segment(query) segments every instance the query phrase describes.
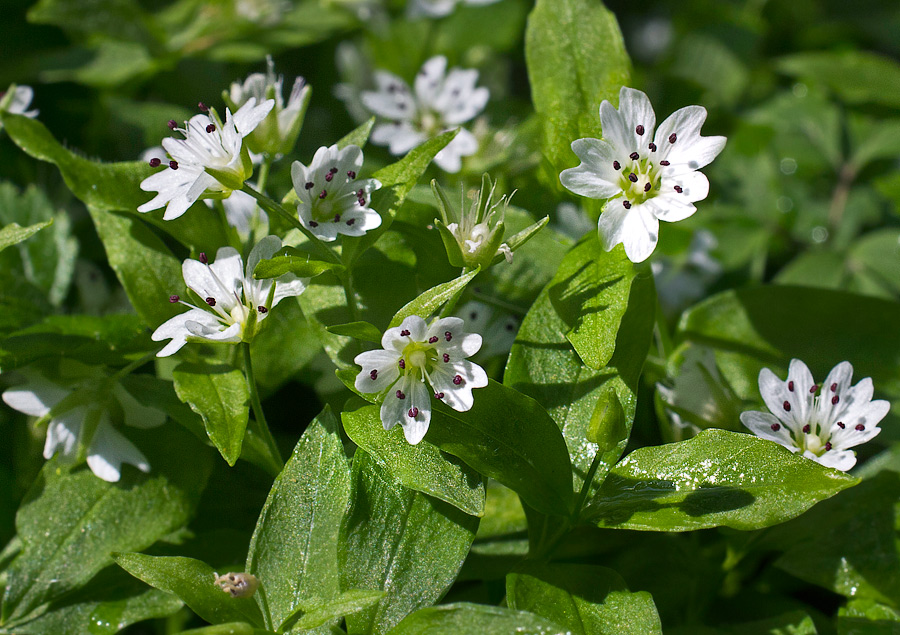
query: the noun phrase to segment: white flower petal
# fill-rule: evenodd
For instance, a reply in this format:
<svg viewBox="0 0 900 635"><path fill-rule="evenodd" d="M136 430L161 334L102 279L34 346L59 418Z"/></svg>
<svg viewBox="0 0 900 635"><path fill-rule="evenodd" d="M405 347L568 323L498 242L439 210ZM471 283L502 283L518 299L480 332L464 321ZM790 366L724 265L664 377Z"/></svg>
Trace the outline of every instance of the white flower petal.
<svg viewBox="0 0 900 635"><path fill-rule="evenodd" d="M383 350L372 350L356 356L353 362L362 368L357 376L354 384L357 390L364 393L378 393L390 386L399 379L399 354L393 351ZM376 378L372 379L372 371L376 372Z"/></svg>
<svg viewBox="0 0 900 635"><path fill-rule="evenodd" d="M401 155L418 146L426 140L427 136L413 128L409 122L398 122L396 123L383 123L375 126L370 137L371 142L378 145L388 145L392 155Z"/></svg>
<svg viewBox="0 0 900 635"><path fill-rule="evenodd" d="M655 113L646 94L641 91L629 87L623 86L620 90L618 110L622 120L630 130L631 135L627 147L631 150L642 152L646 149L652 139L656 122ZM642 126L644 131L642 135L637 133L637 126Z"/></svg>
<svg viewBox="0 0 900 635"><path fill-rule="evenodd" d="M269 99L261 103L257 106L255 98L250 98L233 116L233 125L243 138L252 132L266 117L275 105L274 100ZM230 112L226 110L226 126L228 124Z"/></svg>
<svg viewBox="0 0 900 635"><path fill-rule="evenodd" d="M410 381L407 395L408 409L403 415L401 423L407 442L413 445L418 444L424 437L430 425L431 413L431 405L430 394L424 383L417 381Z"/></svg>
<svg viewBox="0 0 900 635"><path fill-rule="evenodd" d="M461 167L461 158L465 156L472 156L478 149L478 141L472 133L465 129L461 128L455 138L435 156L434 161L441 169L449 173L455 173L460 171Z"/></svg>
<svg viewBox="0 0 900 635"><path fill-rule="evenodd" d="M105 481L112 482L119 482L122 463L127 463L136 467L143 472L149 472L150 466L145 456L125 437L107 423L99 425L88 450L87 463L94 474Z"/></svg>
<svg viewBox="0 0 900 635"><path fill-rule="evenodd" d="M177 352L186 343L186 339L191 333L186 326L187 322L206 322L210 328L214 328L221 323L211 314L199 308L195 308L171 318L159 326L151 336L152 341L173 340L157 353L157 357L167 357Z"/></svg>
<svg viewBox="0 0 900 635"><path fill-rule="evenodd" d="M363 91L360 96L364 106L376 115L395 120L408 120L414 117L416 113L416 107L415 100L406 82L396 75L383 71L375 71L374 78L379 91Z"/></svg>
<svg viewBox="0 0 900 635"><path fill-rule="evenodd" d="M71 392L36 375L28 377L28 383L12 387L3 392L2 399L8 406L18 411L31 416L41 417L49 413L50 409L67 396Z"/></svg>
<svg viewBox="0 0 900 635"><path fill-rule="evenodd" d="M848 450L842 451L831 451L827 452L820 457L811 457L823 466L843 471L847 471L853 467L857 461L855 452Z"/></svg>
<svg viewBox="0 0 900 635"><path fill-rule="evenodd" d="M627 257L633 262L643 262L654 250L658 240L658 221L649 210L642 210L642 205L633 205L631 209L625 209L622 199L615 199L606 204L598 222L598 230L605 250L610 252L618 243L623 243Z"/></svg>
<svg viewBox="0 0 900 635"><path fill-rule="evenodd" d="M442 400L455 410L462 412L469 410L474 402L473 389L488 386L488 378L486 372L478 365L465 359L439 365L430 376L432 386L436 394L443 393Z"/></svg>
<svg viewBox="0 0 900 635"><path fill-rule="evenodd" d="M444 81L447 62L446 56L435 56L426 61L421 68L415 79L414 88L416 96L421 103L429 104L433 102L439 91Z"/></svg>
<svg viewBox="0 0 900 635"><path fill-rule="evenodd" d="M237 343L241 341L242 323L236 322L226 327L216 320L214 324L208 320L201 322L197 322L188 320L184 323L190 336L206 339L212 341L226 343Z"/></svg>
<svg viewBox="0 0 900 635"><path fill-rule="evenodd" d="M58 453L61 459L67 462L72 462L76 458L78 437L80 434L84 419L87 415L87 410L85 406L79 406L52 419L48 426L43 455L45 459L49 459Z"/></svg>
<svg viewBox="0 0 900 635"><path fill-rule="evenodd" d="M682 108L670 115L660 126L656 133L654 141L659 149L660 159L669 160L674 174L683 169L696 170L708 165L723 149L726 141L725 137L700 137L700 130L707 117L706 108L694 105ZM675 135L674 143L669 140Z"/></svg>
<svg viewBox="0 0 900 635"><path fill-rule="evenodd" d="M752 432L758 437L776 442L786 447L792 447L792 441L789 428L783 425L773 414L756 411L747 411L740 414L741 422Z"/></svg>
<svg viewBox="0 0 900 635"><path fill-rule="evenodd" d="M402 423L409 408L408 403L412 384L417 382L409 376L403 376L391 389L385 397L380 410L380 417L385 430L389 430L399 423Z"/></svg>
<svg viewBox="0 0 900 635"><path fill-rule="evenodd" d="M411 341L421 342L425 341L425 335L427 328L424 319L417 315L412 315L405 318L399 326L387 329L382 337L382 347L386 350L394 350L401 352L406 345Z"/></svg>

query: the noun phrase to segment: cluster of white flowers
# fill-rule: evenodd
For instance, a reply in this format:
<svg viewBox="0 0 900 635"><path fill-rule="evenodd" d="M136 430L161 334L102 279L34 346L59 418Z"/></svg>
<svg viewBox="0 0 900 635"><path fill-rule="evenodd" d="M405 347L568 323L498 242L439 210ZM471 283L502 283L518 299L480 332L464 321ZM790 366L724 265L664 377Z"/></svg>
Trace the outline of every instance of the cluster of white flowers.
<svg viewBox="0 0 900 635"><path fill-rule="evenodd" d="M417 75L412 90L402 78L383 70L376 71L374 75L377 91L366 91L361 94L362 103L374 114L389 121L377 124L370 137L373 143L387 145L392 154L401 155L436 135L470 121L483 110L489 98L489 89L477 86L478 70L453 68L447 73L447 59L441 55L427 60ZM460 171L462 157L473 155L478 149L478 142L474 135L461 127L456 137L438 153L433 161L446 172L454 173Z"/></svg>

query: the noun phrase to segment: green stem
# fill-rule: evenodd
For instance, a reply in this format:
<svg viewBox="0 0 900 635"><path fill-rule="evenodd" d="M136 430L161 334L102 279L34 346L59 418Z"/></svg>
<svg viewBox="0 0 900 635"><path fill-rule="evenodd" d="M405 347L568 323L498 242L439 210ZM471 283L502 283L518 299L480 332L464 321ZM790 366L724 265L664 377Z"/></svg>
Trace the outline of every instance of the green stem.
<svg viewBox="0 0 900 635"><path fill-rule="evenodd" d="M353 287L351 274L348 270L339 275L339 277L343 287L348 307L353 321L360 321L360 315L359 308L356 302L355 292Z"/></svg>
<svg viewBox="0 0 900 635"><path fill-rule="evenodd" d="M267 446L271 457L279 467L279 472L284 464L276 443L268 426L262 407L253 371L251 357L250 344L242 341L241 346L243 353L244 370L250 396L254 417L255 432L263 439Z"/></svg>
<svg viewBox="0 0 900 635"><path fill-rule="evenodd" d="M146 354L137 360L135 360L118 371L111 377L112 380L117 381L128 375L137 369L153 360L159 350L155 350Z"/></svg>
<svg viewBox="0 0 900 635"><path fill-rule="evenodd" d="M272 156L266 153L261 164L257 181L257 189L261 192L265 192L267 182L272 162Z"/></svg>
<svg viewBox="0 0 900 635"><path fill-rule="evenodd" d="M663 359L667 359L672 350L672 342L666 322L664 312L658 294L656 296L655 319L657 342L657 347L660 355Z"/></svg>
<svg viewBox="0 0 900 635"><path fill-rule="evenodd" d="M598 450L593 459L579 493L575 508L571 517L572 523L576 523L579 518L585 502L590 492L590 488L601 461L601 452Z"/></svg>
<svg viewBox="0 0 900 635"><path fill-rule="evenodd" d="M308 229L293 215L286 210L279 204L267 196L258 192L245 183L242 189L242 191L250 195L259 202L260 205L265 211L280 215L283 218L307 237L313 246L324 258L324 259L337 264L342 264L341 258L330 248L326 245Z"/></svg>

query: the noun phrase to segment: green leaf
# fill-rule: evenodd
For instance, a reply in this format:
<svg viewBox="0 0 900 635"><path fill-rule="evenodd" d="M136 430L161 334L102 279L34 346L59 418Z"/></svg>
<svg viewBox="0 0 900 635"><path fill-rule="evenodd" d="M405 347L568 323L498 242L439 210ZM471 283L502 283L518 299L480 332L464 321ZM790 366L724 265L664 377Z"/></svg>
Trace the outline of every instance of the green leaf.
<svg viewBox="0 0 900 635"><path fill-rule="evenodd" d="M784 377L791 358L802 359L810 368L814 377L824 378L833 366L846 359L853 364L855 378L875 377L875 389L892 401L895 413L900 409L900 331L894 327L900 322L900 307L897 303L844 292L783 286L766 286L725 292L709 298L686 312L679 323L678 334L687 343L712 347L716 352L717 367L738 396L746 400L759 401L758 374L765 366ZM847 318L853 315L852 329L848 327Z"/></svg>
<svg viewBox="0 0 900 635"><path fill-rule="evenodd" d="M803 610L798 610L772 617L748 622L742 622L734 624L721 624L714 627L707 627L694 625L671 628L672 635L817 635L818 631L813 619ZM666 629L667 635L670 629Z"/></svg>
<svg viewBox="0 0 900 635"><path fill-rule="evenodd" d="M145 327L136 315L108 315L100 317L81 315L55 315L27 328L16 331L0 341L0 372L6 372L42 359L56 359L65 358L90 361L95 364L119 365L155 349L158 345L151 341Z"/></svg>
<svg viewBox="0 0 900 635"><path fill-rule="evenodd" d="M42 229L51 225L53 221L51 220L24 227L22 227L16 223L11 223L5 226L0 229L0 251L26 240Z"/></svg>
<svg viewBox="0 0 900 635"><path fill-rule="evenodd" d="M573 488L579 491L598 450L601 454L593 481L599 484L624 451L635 415L639 377L650 345L655 313L655 292L651 275L637 273L619 249L604 253L593 231L565 257L558 271L526 315L511 351L504 376L504 383L532 397L544 406L563 433L573 467ZM603 365L598 371L583 363L585 357ZM583 350L581 356L572 349L572 340ZM610 278L612 285L606 286L599 281Z"/></svg>
<svg viewBox="0 0 900 635"><path fill-rule="evenodd" d="M515 252L530 240L548 224L550 216L546 216L538 221L530 225L504 241L511 251ZM494 258L493 265L498 263L505 258L502 253L498 253Z"/></svg>
<svg viewBox="0 0 900 635"><path fill-rule="evenodd" d="M395 426L389 431L385 431L381 423L379 406L356 403L347 406L341 416L345 431L352 440L382 464L407 488L424 493L446 502L471 515L480 517L484 515L485 489L481 475L453 456L443 454L437 447L425 440L413 446L406 441L401 426Z"/></svg>
<svg viewBox="0 0 900 635"><path fill-rule="evenodd" d="M564 516L570 514L573 505L571 467L564 441L556 425L544 409L532 399L512 389L491 380L488 386L474 390L474 405L470 411L458 412L442 405L433 410L431 424L425 440L446 452L458 457L483 475L493 478L517 492L527 504L544 513Z"/></svg>
<svg viewBox="0 0 900 635"><path fill-rule="evenodd" d="M362 148L366 145L375 122L375 116L371 118L343 137L337 143L338 148L341 149L350 145L355 145Z"/></svg>
<svg viewBox="0 0 900 635"><path fill-rule="evenodd" d="M270 259L259 261L253 273L253 278L258 279L276 278L288 273L292 273L301 278L309 278L317 276L326 271L344 269L340 264L314 260L310 260L309 256L305 254L299 255L288 255L276 256Z"/></svg>
<svg viewBox="0 0 900 635"><path fill-rule="evenodd" d="M338 565L338 535L350 498L350 472L344 452L336 418L327 407L309 426L297 444L292 455L275 481L259 517L247 557L246 569L262 580L272 622L267 626L273 629L281 627L297 609L315 602L327 602L337 597L341 588Z"/></svg>
<svg viewBox="0 0 900 635"><path fill-rule="evenodd" d="M375 606L346 618L349 633L385 633L411 612L437 602L446 592L455 580L472 543L479 520L427 495L403 487L391 474L363 450L358 449L354 457L352 472L354 491L351 508L342 528L339 552L342 589L381 589L387 594Z"/></svg>
<svg viewBox="0 0 900 635"><path fill-rule="evenodd" d="M140 161L132 162L106 163L90 160L72 152L60 144L40 121L5 112L0 114L0 121L11 140L33 158L57 165L69 190L90 208L101 211L124 211L138 217L137 207L151 199L151 195L139 189L140 183L157 170ZM193 250L214 252L217 247L228 242L217 213L197 204L188 214L171 221L163 221L161 210L139 215L142 219L162 229Z"/></svg>
<svg viewBox="0 0 900 635"><path fill-rule="evenodd" d="M309 603L301 606L294 615L287 619L280 630L290 629L295 630L306 630L316 628L338 620L344 616L353 614L369 607L384 597L384 593L380 591L350 590L340 594L333 599L325 602Z"/></svg>
<svg viewBox="0 0 900 635"><path fill-rule="evenodd" d="M109 554L114 551L140 551L184 525L191 517L210 472L210 455L201 450L197 443L177 427L170 425L150 430L128 429L128 437L134 440L150 463L151 473L144 474L129 466L123 466L122 479L116 483L104 482L84 467L70 468L55 460L47 462L34 486L22 504L16 516L17 532L23 543L23 550L10 566L3 604L3 620L8 627L41 613L49 603L87 584L97 572L112 563Z"/></svg>
<svg viewBox="0 0 900 635"><path fill-rule="evenodd" d="M648 592L630 593L620 576L613 570L598 566L577 564L553 564L525 563L507 576L507 601L510 608L529 611L566 627L574 635L639 635L662 634L662 628L652 598Z"/></svg>
<svg viewBox="0 0 900 635"><path fill-rule="evenodd" d="M769 531L761 547L784 552L775 562L776 567L798 578L827 589L848 598L869 599L900 610L900 539L896 527L896 520L900 507L900 476L894 471L885 471L854 488L818 505L799 518Z"/></svg>
<svg viewBox="0 0 900 635"><path fill-rule="evenodd" d="M858 483L858 479L796 455L778 444L750 435L709 428L690 440L661 446L638 448L614 467L596 495L586 508L584 517L602 527L659 531L686 531L721 526L745 530L772 526L800 515L816 503Z"/></svg>
<svg viewBox="0 0 900 635"><path fill-rule="evenodd" d="M390 635L456 635L460 633L478 633L482 635L508 635L512 633L524 635L567 635L568 630L532 613L500 607L467 603L455 603L421 609L406 617L403 621L390 631Z"/></svg>
<svg viewBox="0 0 900 635"><path fill-rule="evenodd" d="M451 281L433 287L405 305L396 313L389 324L389 328L399 326L407 316L417 315L426 319L446 302L462 293L470 281L480 272L480 268L473 271L466 273Z"/></svg>
<svg viewBox="0 0 900 635"><path fill-rule="evenodd" d="M781 58L776 64L777 70L785 74L803 79L811 79L824 85L846 101L853 104L868 103L900 108L900 65L894 60L870 52L849 50L842 52L804 52Z"/></svg>
<svg viewBox="0 0 900 635"><path fill-rule="evenodd" d="M172 372L175 390L179 398L190 406L192 410L202 417L208 436L228 464L233 466L240 456L244 437L249 419L249 406L250 396L245 377L241 371L227 366L182 363Z"/></svg>
<svg viewBox="0 0 900 635"><path fill-rule="evenodd" d="M184 308L167 300L171 294L184 295L185 286L182 279L181 264L158 236L139 219L94 208L88 208L97 232L104 246L109 264L124 288L133 307L148 326L155 327L177 314L183 312Z"/></svg>
<svg viewBox="0 0 900 635"><path fill-rule="evenodd" d="M363 321L350 322L352 323L340 324L326 327L327 331L334 334L350 337L363 341L377 343L381 341L382 334L380 330L370 323Z"/></svg>
<svg viewBox="0 0 900 635"><path fill-rule="evenodd" d="M630 64L619 27L614 15L599 2L591 0L538 0L528 19L525 43L526 59L534 106L543 123L543 150L556 176L562 169L577 166L577 160L569 148L574 140L586 137L600 138L599 105L604 98L616 105L620 86L629 84Z"/></svg>
<svg viewBox="0 0 900 635"><path fill-rule="evenodd" d="M184 557L157 557L136 553L119 553L112 555L117 564L137 578L158 589L174 594L203 619L213 624L219 624L235 621L247 621L261 626L263 622L262 614L254 598L234 598L220 588L215 582L217 575L223 575L227 572L215 573L212 567L201 561Z"/></svg>

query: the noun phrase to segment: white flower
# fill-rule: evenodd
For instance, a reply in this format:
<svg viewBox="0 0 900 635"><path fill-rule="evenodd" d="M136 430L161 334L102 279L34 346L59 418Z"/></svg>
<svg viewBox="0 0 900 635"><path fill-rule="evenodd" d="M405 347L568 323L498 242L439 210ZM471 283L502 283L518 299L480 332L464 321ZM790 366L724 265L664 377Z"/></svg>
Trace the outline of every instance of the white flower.
<svg viewBox="0 0 900 635"><path fill-rule="evenodd" d="M456 311L456 315L465 320L471 330L477 332L484 333L484 344L479 353L480 358L488 358L497 355L507 356L514 342L520 324L516 318L502 310L481 302L473 300L468 302Z"/></svg>
<svg viewBox="0 0 900 635"><path fill-rule="evenodd" d="M271 56L267 56L267 73L254 73L249 75L243 83L237 82L232 83L229 91L222 94L231 109L238 109L254 98L258 104L270 99L274 100L274 106L264 119L246 138L248 147L252 152L276 155L284 154L292 150L300 131L311 93L310 88L302 77L296 77L286 106L283 97L283 76L275 76L274 63Z"/></svg>
<svg viewBox="0 0 900 635"><path fill-rule="evenodd" d="M138 212L146 212L166 206L164 220L171 220L179 217L196 201L203 196L214 198L227 198L232 190L239 189L252 172L250 157L243 141L267 115L275 103L271 99L257 106L255 99L251 98L233 116L227 108L224 125L213 110L212 115L198 114L185 123L185 129L177 128L174 121L169 121L169 126L183 135L185 139L166 138L161 143L172 159L164 170L148 177L141 184L141 190L158 192L157 196L138 208ZM153 167L161 163L155 158L149 161Z"/></svg>
<svg viewBox="0 0 900 635"><path fill-rule="evenodd" d="M889 401L873 399L873 384L871 378L866 378L851 387L853 368L849 362L842 362L832 369L823 384L816 385L808 368L801 360L793 359L790 364L787 381L782 381L768 369L763 369L759 376L760 394L771 413L752 411L741 413L741 420L756 436L774 441L825 466L846 471L856 463L855 453L848 448L867 442L882 431L877 425L890 409Z"/></svg>
<svg viewBox="0 0 900 635"><path fill-rule="evenodd" d="M431 395L460 412L469 410L474 402L472 390L488 385L487 375L481 367L465 359L476 353L481 348L482 338L479 334L463 332L464 320L454 317L435 319L428 326L420 316L410 316L405 319L400 326L388 329L382 337L382 350L368 351L357 356L353 361L363 368L355 380L356 389L365 393L377 393L387 390L380 412L383 427L388 430L398 423L402 425L407 442L415 445L425 436L431 420ZM426 386L426 379L431 388L431 393Z"/></svg>
<svg viewBox="0 0 900 635"><path fill-rule="evenodd" d="M415 79L414 93L403 79L387 71L376 71L374 77L378 90L362 92L361 97L364 105L373 113L392 122L376 125L371 136L373 143L389 146L390 153L400 156L428 139L471 120L483 110L489 98L488 88L475 86L478 78L478 70L453 68L446 73L447 59L441 55L427 60ZM435 156L435 163L445 171L455 173L461 169L461 157L473 155L478 150L478 142L471 132L462 127L455 138Z"/></svg>
<svg viewBox="0 0 900 635"><path fill-rule="evenodd" d="M363 163L363 152L358 146L349 145L339 151L337 145L318 149L309 167L296 160L292 165L291 173L294 189L298 197L298 215L302 224L324 241L334 241L339 233L350 236L362 236L366 231L379 227L382 221L379 214L368 207L371 193L382 186L377 179L356 179Z"/></svg>
<svg viewBox="0 0 900 635"><path fill-rule="evenodd" d="M242 191L238 190L233 192L231 196L221 201L224 208L226 220L229 226L234 227L242 241L246 242L254 232L254 229L267 233L268 221L268 215L257 204L256 199ZM212 200L206 200L207 205L212 208L214 204Z"/></svg>
<svg viewBox="0 0 900 635"><path fill-rule="evenodd" d="M442 17L451 14L460 0L409 0L407 7L407 11L410 17L426 16L429 17ZM492 4L499 0L462 0L463 4L476 6L480 6Z"/></svg>
<svg viewBox="0 0 900 635"><path fill-rule="evenodd" d="M643 92L622 86L618 111L605 99L599 109L604 139L583 138L572 142L572 149L582 162L578 167L565 170L560 175L561 184L576 194L597 199L608 199L599 220L598 229L604 248L608 251L622 242L627 256L632 262L642 262L653 252L658 241L659 221L673 222L685 219L696 211L694 202L705 199L709 190L708 179L697 170L709 164L725 146L725 136L700 137L700 129L708 114L704 107L688 106L673 113L654 131L656 120L652 106Z"/></svg>
<svg viewBox="0 0 900 635"><path fill-rule="evenodd" d="M39 114L38 110L26 110L31 103L34 94L33 89L29 86L25 85L19 86L13 84L6 93L0 95L0 111L22 115L26 117L33 118Z"/></svg>
<svg viewBox="0 0 900 635"><path fill-rule="evenodd" d="M204 253L199 261L187 259L183 264L183 276L186 284L205 304L205 309L183 302L177 294L170 297L170 302L179 302L189 307L189 311L175 316L159 326L151 336L153 341L171 340L156 356L163 357L176 353L189 339L229 343L248 342L252 340L269 311L284 298L300 295L305 289L308 280L298 278L292 274L286 274L276 279L253 280L253 272L259 261L270 258L283 246L278 236L266 236L254 247L249 256L246 269L239 253L232 246L218 249L214 263L210 265Z"/></svg>
<svg viewBox="0 0 900 635"><path fill-rule="evenodd" d="M3 401L13 409L35 417L50 416L43 453L44 458L49 459L58 453L60 460L73 464L78 458L80 442L86 446L86 462L95 475L109 483L120 480L122 463L127 463L146 473L151 469L146 458L135 445L114 428L110 421L111 410L120 409L123 414L125 424L138 428L151 428L163 424L166 417L161 411L142 405L117 382L108 394L99 393L92 399L68 399L69 405L63 402L79 390L91 391L104 379L89 371L86 378L83 370L78 370L81 382L65 387L37 375L27 374L27 383L6 390L2 395ZM69 371L87 368L80 365L70 364ZM111 403L111 398L118 402L117 406Z"/></svg>

